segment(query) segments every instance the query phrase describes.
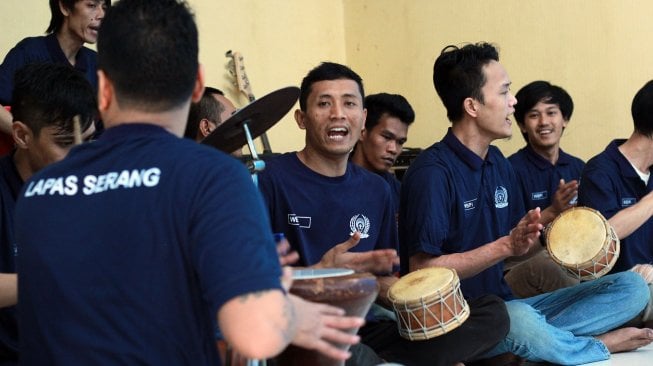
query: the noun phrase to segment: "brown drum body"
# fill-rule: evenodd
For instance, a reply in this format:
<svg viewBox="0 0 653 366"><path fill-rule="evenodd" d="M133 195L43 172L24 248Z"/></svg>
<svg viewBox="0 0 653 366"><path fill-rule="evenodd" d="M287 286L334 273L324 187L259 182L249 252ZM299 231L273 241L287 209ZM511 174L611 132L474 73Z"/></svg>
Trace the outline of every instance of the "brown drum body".
<svg viewBox="0 0 653 366"><path fill-rule="evenodd" d="M375 275L367 273L352 273L351 274L305 279L294 279L290 292L308 301L328 304L339 307L345 310L347 316L365 317L380 290ZM277 366L329 366L344 365L344 362L331 359L317 352L290 345L277 359ZM356 334L358 328L349 330L351 334ZM345 349L349 347L344 345L340 348ZM343 273L350 273L349 269Z"/></svg>
<svg viewBox="0 0 653 366"><path fill-rule="evenodd" d="M434 267L417 270L406 275L392 285L388 292L388 298L392 303L397 317L399 334L409 340L426 340L444 334L460 326L469 316L469 307L461 293L459 278L454 270L442 267Z"/></svg>
<svg viewBox="0 0 653 366"><path fill-rule="evenodd" d="M563 212L555 219L545 231L547 246L553 260L559 264L571 275L582 280L589 280L599 278L610 271L618 258L620 251L620 242L614 230L605 218L596 210L585 207L574 207Z"/></svg>

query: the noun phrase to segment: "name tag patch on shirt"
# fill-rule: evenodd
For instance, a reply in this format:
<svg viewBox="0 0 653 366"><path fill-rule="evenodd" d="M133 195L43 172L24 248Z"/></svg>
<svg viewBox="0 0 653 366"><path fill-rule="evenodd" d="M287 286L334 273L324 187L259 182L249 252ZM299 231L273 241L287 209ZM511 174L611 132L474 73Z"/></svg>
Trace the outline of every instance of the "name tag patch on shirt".
<svg viewBox="0 0 653 366"><path fill-rule="evenodd" d="M622 207L626 207L634 205L636 202L637 201L636 198L623 198L622 197L621 202Z"/></svg>
<svg viewBox="0 0 653 366"><path fill-rule="evenodd" d="M548 196L548 192L546 191L542 191L538 192L532 192L531 195L531 200L535 200L533 201L539 200L543 200L547 198Z"/></svg>
<svg viewBox="0 0 653 366"><path fill-rule="evenodd" d="M288 223L289 225L298 226L302 228L310 228L311 226L311 217L299 216L295 214L288 214Z"/></svg>

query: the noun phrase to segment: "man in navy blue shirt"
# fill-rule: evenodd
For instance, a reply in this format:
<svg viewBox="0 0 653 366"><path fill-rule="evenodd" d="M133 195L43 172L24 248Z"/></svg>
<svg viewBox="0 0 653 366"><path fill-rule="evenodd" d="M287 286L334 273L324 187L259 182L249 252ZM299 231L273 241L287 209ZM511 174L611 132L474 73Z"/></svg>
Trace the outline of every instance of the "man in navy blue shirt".
<svg viewBox="0 0 653 366"><path fill-rule="evenodd" d="M399 223L402 272L433 266L443 266L455 269L460 277L463 294L470 298L490 293L504 297L510 317L510 333L487 356L499 355L508 352L532 361L572 365L607 359L610 353L633 349L653 341L653 330L632 328L615 329L636 316L643 310L649 298L648 288L641 276L631 272L605 276L600 279L526 299L512 300L512 293L503 278L503 259L523 255L539 243L542 215L539 208L525 212L518 181L509 162L491 142L497 139L510 137L512 133L510 116L517 101L510 91L511 81L505 69L498 61L498 51L491 44L479 43L446 47L435 61L433 75L434 86L447 110L447 117L453 123L444 138L427 149L412 163L403 179Z"/></svg>
<svg viewBox="0 0 653 366"><path fill-rule="evenodd" d="M342 317L343 311L326 305L312 304L286 293L291 281L289 268L282 272L260 196L244 166L224 153L182 138L191 101L198 101L204 91L203 71L198 62L198 32L192 14L186 3L178 0L122 0L108 12L98 39L99 111L108 128L99 140L73 148L65 160L42 169L26 182L16 206L15 224L18 249L18 288L21 365L71 364L98 365L133 364L220 365L215 340L217 323L225 338L241 356L257 359L271 357L285 348L290 342L345 360L349 355L326 341L348 344L357 342L357 337L340 330L361 326L363 319Z"/></svg>
<svg viewBox="0 0 653 366"><path fill-rule="evenodd" d="M293 248L300 254L300 265L317 267L344 267L375 274L381 286L378 303L388 306L387 289L398 279L390 274L397 263L397 230L393 200L389 185L376 174L369 172L348 160L350 152L360 138L367 112L363 105L364 89L360 76L344 65L325 62L310 71L302 81L299 104L295 117L299 127L306 130L306 144L302 150L271 159L259 177L259 186L268 205L273 231L284 233ZM489 295L470 304L471 314L467 321L451 333L423 341L409 341L400 337L395 320L372 316L359 332L362 337L361 343L373 349L378 355L364 353L366 347L360 346L353 349L352 366L377 365L383 359L408 365L451 365L457 362L476 359L481 354L495 345L507 332L507 315L503 301Z"/></svg>
<svg viewBox="0 0 653 366"><path fill-rule="evenodd" d="M508 158L512 165L520 184L526 209L533 209L537 207L550 210L553 217L576 204L578 184L584 161L565 152L560 147L560 140L569 123L573 110L573 102L570 95L562 88L545 81L534 81L521 88L515 96L519 102L515 107L514 117L526 142L526 146ZM579 280L571 276L550 258L548 253L541 246L524 258L506 259L506 279L516 297L522 298L529 297L577 284Z"/></svg>
<svg viewBox="0 0 653 366"><path fill-rule="evenodd" d="M46 31L47 36L29 37L19 42L6 56L0 67L0 105L13 105L11 97L14 83L14 73L23 66L30 63L57 63L71 66L83 74L93 87L97 90L96 59L96 52L83 46L86 43L95 43L97 39L97 33L107 7L111 5L111 0L49 0L51 15L50 23ZM0 107L0 132L11 135L12 114Z"/></svg>
<svg viewBox="0 0 653 366"><path fill-rule="evenodd" d="M612 141L603 152L589 160L582 173L581 185L579 191L579 204L597 209L607 218L621 241L621 252L612 272L626 271L639 264L653 263L653 247L650 242L653 235L653 193L653 182L650 178L650 168L653 164L653 94L653 81L649 81L638 91L632 101L631 110L634 126L634 130L628 139L617 139ZM650 314L644 320L651 321Z"/></svg>
<svg viewBox="0 0 653 366"><path fill-rule="evenodd" d="M365 126L351 156L351 161L360 166L381 176L390 185L397 212L399 206L400 182L391 170L407 139L408 129L415 119L415 114L411 106L403 96L396 94L381 93L366 96L364 104L368 114L365 122Z"/></svg>
<svg viewBox="0 0 653 366"><path fill-rule="evenodd" d="M16 305L17 298L16 267L15 263L18 249L14 232L14 215L16 200L23 185L32 175L46 166L63 158L75 143L75 129L73 120L77 115L82 139L90 137L94 131L93 121L96 117L97 109L94 90L81 74L66 66L54 64L31 64L20 69L16 75L16 85L13 92L15 101L13 129L16 148L8 155L0 159L0 273L0 306ZM14 306L0 309L0 363L6 365L18 362L18 337Z"/></svg>

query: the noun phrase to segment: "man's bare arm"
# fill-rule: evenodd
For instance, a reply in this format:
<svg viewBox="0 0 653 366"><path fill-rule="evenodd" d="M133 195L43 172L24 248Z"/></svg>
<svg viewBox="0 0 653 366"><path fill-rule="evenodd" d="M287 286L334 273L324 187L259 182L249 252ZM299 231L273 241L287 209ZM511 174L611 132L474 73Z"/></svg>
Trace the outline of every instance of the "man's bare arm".
<svg viewBox="0 0 653 366"><path fill-rule="evenodd" d="M422 268L437 266L441 266L455 269L461 279L471 277L491 266L511 256L520 256L525 254L535 245L539 245L538 237L543 226L539 223L541 211L537 208L528 212L508 235L474 249L466 252L434 256L427 253L419 253L410 257L409 262L410 271Z"/></svg>
<svg viewBox="0 0 653 366"><path fill-rule="evenodd" d="M614 229L619 239L624 239L635 231L653 216L653 192L650 192L637 203L629 207L622 209L608 220L610 224Z"/></svg>
<svg viewBox="0 0 653 366"><path fill-rule="evenodd" d="M17 275L10 273L0 273L0 307L12 306L17 304Z"/></svg>

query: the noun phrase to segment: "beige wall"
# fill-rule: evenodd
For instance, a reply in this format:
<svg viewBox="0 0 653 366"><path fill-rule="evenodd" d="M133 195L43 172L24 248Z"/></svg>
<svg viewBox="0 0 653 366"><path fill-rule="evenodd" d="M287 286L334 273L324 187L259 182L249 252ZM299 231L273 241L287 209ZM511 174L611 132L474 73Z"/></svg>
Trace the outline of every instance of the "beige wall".
<svg viewBox="0 0 653 366"><path fill-rule="evenodd" d="M500 48L502 61L513 78L513 92L534 79L544 79L563 86L574 98L576 109L562 143L564 149L585 159L599 152L612 138L628 136L632 130L629 111L633 95L653 74L649 68L653 59L653 49L650 45L653 23L648 15L653 13L653 2L645 0L559 0L537 1L509 0L490 1L378 0L244 0L235 1L189 0L195 10L200 31L201 62L205 65L208 84L225 89L233 100L237 95L225 66L227 62L224 53L228 50L240 51L244 55L246 68L255 95L260 96L288 85L298 85L305 72L323 60L347 63L363 77L369 94L384 91L405 94L417 112L417 120L411 129L407 146L424 147L441 138L448 125L444 111L433 89L431 78L433 61L445 45L484 40L496 43ZM43 33L49 19L46 0L1 0L0 5L0 55L4 54L22 37ZM303 147L303 134L288 115L268 132L273 151L289 151ZM512 153L523 144L515 125L513 140L496 142L506 155ZM244 105L245 99L240 97L235 104Z"/></svg>
<svg viewBox="0 0 653 366"><path fill-rule="evenodd" d="M444 45L473 41L492 41L500 47L502 63L506 66L513 82L513 92L532 80L544 79L564 87L573 97L576 107L570 124L562 140L563 149L586 159L601 151L612 138L629 136L632 131L630 103L636 91L652 77L653 48L648 40L653 31L650 15L653 11L653 3L649 1L588 0L508 1L466 1L462 2L419 0L345 0L345 16L348 62L366 78L368 93L389 90L403 94L412 102L417 114L417 120L409 135L409 146L426 146L443 135L449 124L444 110L432 86L432 64ZM512 141L500 141L496 143L507 155L524 145L515 123Z"/></svg>

